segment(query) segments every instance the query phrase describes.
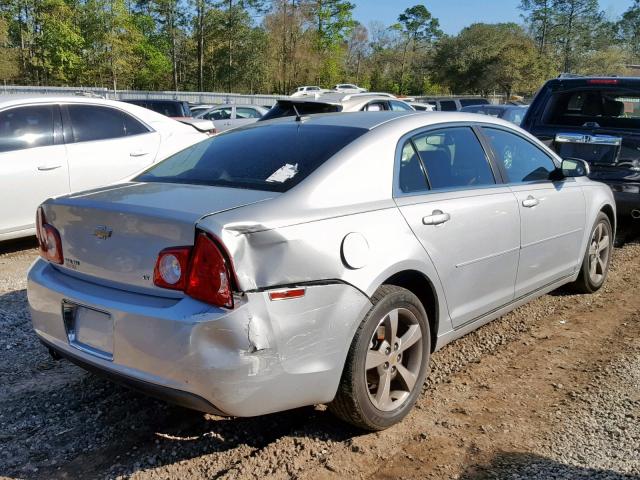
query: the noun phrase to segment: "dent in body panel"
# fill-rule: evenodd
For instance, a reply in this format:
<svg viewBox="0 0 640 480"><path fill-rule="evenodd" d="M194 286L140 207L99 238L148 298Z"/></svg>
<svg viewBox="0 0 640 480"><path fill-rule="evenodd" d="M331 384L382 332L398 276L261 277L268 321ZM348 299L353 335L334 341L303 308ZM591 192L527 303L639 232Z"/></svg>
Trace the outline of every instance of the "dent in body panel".
<svg viewBox="0 0 640 480"><path fill-rule="evenodd" d="M389 207L275 228L261 231L237 229L239 225L254 226L255 222L241 220L238 212L207 217L198 226L220 237L227 248L233 263L240 289L245 292L285 285L326 280L345 282L371 297L382 283L395 274L407 270L414 270L421 273L431 281L440 301L438 307L439 326L443 331L451 328L441 285L433 264L393 201ZM342 254L343 238L353 232L357 232L365 238L369 247L367 264L356 270L345 264ZM231 230L226 229L227 219L231 225ZM277 224L277 219L270 223Z"/></svg>

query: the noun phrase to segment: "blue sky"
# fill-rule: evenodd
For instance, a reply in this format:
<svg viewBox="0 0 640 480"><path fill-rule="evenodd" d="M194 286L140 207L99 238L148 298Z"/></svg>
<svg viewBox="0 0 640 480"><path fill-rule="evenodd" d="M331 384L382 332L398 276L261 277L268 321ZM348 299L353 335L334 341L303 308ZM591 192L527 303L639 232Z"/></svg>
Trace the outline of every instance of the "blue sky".
<svg viewBox="0 0 640 480"><path fill-rule="evenodd" d="M356 4L355 13L355 18L367 27L373 21L379 21L386 25L396 22L399 14L405 9L418 3L424 3L433 15L439 19L441 27L447 34L456 34L463 28L471 23L480 22L494 23L501 22L522 22L518 8L520 0L428 0L424 1L416 0L350 0ZM609 15L615 17L626 11L633 2L632 0L600 0L600 6Z"/></svg>

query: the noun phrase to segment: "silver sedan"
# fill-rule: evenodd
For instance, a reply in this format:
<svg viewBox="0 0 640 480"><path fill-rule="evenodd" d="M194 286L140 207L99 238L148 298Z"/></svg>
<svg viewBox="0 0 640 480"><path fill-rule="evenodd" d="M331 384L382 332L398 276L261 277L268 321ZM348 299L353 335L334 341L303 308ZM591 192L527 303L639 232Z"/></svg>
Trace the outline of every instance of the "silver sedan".
<svg viewBox="0 0 640 480"><path fill-rule="evenodd" d="M230 129L248 125L255 122L263 116L269 109L255 105L239 105L227 104L215 106L198 114L195 118L209 120L213 120L217 132L225 131Z"/></svg>
<svg viewBox="0 0 640 480"><path fill-rule="evenodd" d="M38 233L41 255L28 274L28 295L35 332L52 352L150 393L196 409L232 416L251 416L325 402L336 415L364 429L383 429L399 421L410 411L424 383L431 354L449 342L565 283L582 292L596 292L606 280L615 228L615 205L610 188L587 179L588 167L582 160L562 160L531 135L505 121L462 113L360 112L282 119L238 129L194 145L123 184L49 200L38 210Z"/></svg>

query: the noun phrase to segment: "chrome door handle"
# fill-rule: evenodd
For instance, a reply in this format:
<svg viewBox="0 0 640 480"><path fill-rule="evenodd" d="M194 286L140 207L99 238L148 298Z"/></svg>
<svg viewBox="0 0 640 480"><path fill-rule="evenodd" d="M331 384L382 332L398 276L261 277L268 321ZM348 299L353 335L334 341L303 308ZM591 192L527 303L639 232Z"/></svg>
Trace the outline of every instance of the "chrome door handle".
<svg viewBox="0 0 640 480"><path fill-rule="evenodd" d="M423 217L422 222L425 225L437 225L442 224L450 220L450 214L442 212L441 210L434 210L431 215Z"/></svg>
<svg viewBox="0 0 640 480"><path fill-rule="evenodd" d="M526 199L522 201L522 205L527 208L531 208L539 204L539 200L533 196L529 195Z"/></svg>
<svg viewBox="0 0 640 480"><path fill-rule="evenodd" d="M37 167L37 169L40 171L47 171L54 170L61 167L63 165L42 165Z"/></svg>
<svg viewBox="0 0 640 480"><path fill-rule="evenodd" d="M129 155L132 157L138 157L143 156L148 154L150 152L140 151L133 151L132 153L131 151Z"/></svg>

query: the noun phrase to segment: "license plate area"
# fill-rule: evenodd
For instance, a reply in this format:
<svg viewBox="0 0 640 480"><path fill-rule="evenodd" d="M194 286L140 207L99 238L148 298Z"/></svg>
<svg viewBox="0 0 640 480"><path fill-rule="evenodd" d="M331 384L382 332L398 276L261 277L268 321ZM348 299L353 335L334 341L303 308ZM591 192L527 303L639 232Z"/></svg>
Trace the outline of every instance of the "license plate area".
<svg viewBox="0 0 640 480"><path fill-rule="evenodd" d="M113 359L113 319L109 313L64 300L62 304L62 314L68 339L70 345L80 350L110 361Z"/></svg>

